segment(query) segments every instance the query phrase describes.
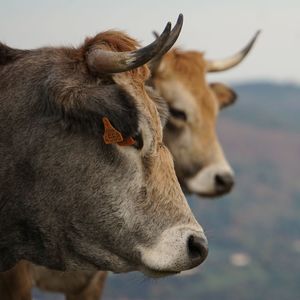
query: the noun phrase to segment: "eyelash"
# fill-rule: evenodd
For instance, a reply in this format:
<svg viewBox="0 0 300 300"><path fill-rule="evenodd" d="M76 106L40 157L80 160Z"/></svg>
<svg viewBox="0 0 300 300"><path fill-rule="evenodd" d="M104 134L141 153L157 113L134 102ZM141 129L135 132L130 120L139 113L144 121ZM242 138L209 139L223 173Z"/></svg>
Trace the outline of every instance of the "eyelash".
<svg viewBox="0 0 300 300"><path fill-rule="evenodd" d="M186 121L187 119L186 113L180 110L174 109L175 108L170 108L169 110L171 115L175 118L180 119Z"/></svg>

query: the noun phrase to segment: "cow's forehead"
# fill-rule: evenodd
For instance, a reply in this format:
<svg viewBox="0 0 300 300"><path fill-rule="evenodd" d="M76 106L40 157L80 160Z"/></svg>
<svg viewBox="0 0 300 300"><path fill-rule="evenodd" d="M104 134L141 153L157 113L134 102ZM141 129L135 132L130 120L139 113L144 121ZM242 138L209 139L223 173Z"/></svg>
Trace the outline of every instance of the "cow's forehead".
<svg viewBox="0 0 300 300"><path fill-rule="evenodd" d="M179 89L185 90L179 94L189 94L191 97L195 105L200 109L201 113L206 115L211 118L217 113L217 101L206 80L206 62L203 53L196 51L183 51L176 49L165 55L163 59L161 69L162 74L158 81L163 82L172 82L173 86L177 85ZM173 99L181 97L179 97L178 96ZM179 99L181 102L183 99Z"/></svg>
<svg viewBox="0 0 300 300"><path fill-rule="evenodd" d="M163 59L163 64L165 63L166 67L164 68L167 73L172 72L172 74L176 74L178 76L182 76L183 79L194 80L196 77L198 80L202 80L205 78L206 68L206 62L203 53L196 51L184 51L176 49L168 53L167 53Z"/></svg>
<svg viewBox="0 0 300 300"><path fill-rule="evenodd" d="M162 74L162 80L166 79L172 81L177 81L191 93L198 99L201 95L208 87L206 80L206 64L202 53L195 51L183 51L175 49L169 53L163 58L161 70Z"/></svg>

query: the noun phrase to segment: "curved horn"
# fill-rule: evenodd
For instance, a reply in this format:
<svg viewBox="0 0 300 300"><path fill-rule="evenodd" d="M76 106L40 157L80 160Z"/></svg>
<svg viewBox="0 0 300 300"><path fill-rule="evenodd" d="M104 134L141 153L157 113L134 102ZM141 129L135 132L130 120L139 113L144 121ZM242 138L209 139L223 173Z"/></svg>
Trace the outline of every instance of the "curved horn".
<svg viewBox="0 0 300 300"><path fill-rule="evenodd" d="M176 24L171 32L169 36L169 38L157 56L160 57L162 57L165 53L169 51L170 49L174 44L178 38L182 28L183 24L183 16L184 15L180 14L177 20ZM156 36L156 39L159 35L156 33L153 34ZM157 57L153 58L156 59L156 58Z"/></svg>
<svg viewBox="0 0 300 300"><path fill-rule="evenodd" d="M207 60L207 72L217 72L227 70L239 64L247 55L253 46L257 38L261 31L260 30L256 32L256 33L249 43L248 43L246 47L232 57L220 60Z"/></svg>
<svg viewBox="0 0 300 300"><path fill-rule="evenodd" d="M160 52L150 61L149 61L148 65L153 73L155 72L158 67L160 63L161 59L165 53L167 53L174 44L178 38L182 28L183 22L183 16L184 15L180 14L177 20L176 24L171 32L168 40L162 48ZM158 33L154 31L153 33L156 38L160 37Z"/></svg>
<svg viewBox="0 0 300 300"><path fill-rule="evenodd" d="M168 22L162 34L153 42L147 46L137 50L128 52L120 52L106 51L102 49L92 49L88 52L87 56L87 60L89 68L93 71L100 73L116 73L128 71L136 68L143 65L149 61L154 57L159 54L162 49L165 49L166 45L170 46L171 41L175 42L177 38L176 36L178 29L178 23L171 32L171 24L172 23ZM182 20L182 15L180 15L178 19Z"/></svg>

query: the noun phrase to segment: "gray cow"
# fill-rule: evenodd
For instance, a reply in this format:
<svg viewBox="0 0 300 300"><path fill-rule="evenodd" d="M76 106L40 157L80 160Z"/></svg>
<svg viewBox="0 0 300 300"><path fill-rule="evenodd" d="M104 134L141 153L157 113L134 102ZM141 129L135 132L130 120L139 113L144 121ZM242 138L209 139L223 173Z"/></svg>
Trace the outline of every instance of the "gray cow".
<svg viewBox="0 0 300 300"><path fill-rule="evenodd" d="M178 37L182 24L182 16L172 31L169 23L160 37L147 47L137 50L138 44L125 34L113 31L104 32L86 40L80 48L44 48L27 51L15 50L2 45L1 50L7 57L7 61L0 60L0 271L9 270L20 258L58 270L111 270L115 272L138 270L150 276L159 276L176 273L199 265L207 257L207 241L202 229L193 216L177 181L171 156L162 141L162 128L158 109L145 90L144 82L149 76L148 68L144 64L162 52L168 51Z"/></svg>

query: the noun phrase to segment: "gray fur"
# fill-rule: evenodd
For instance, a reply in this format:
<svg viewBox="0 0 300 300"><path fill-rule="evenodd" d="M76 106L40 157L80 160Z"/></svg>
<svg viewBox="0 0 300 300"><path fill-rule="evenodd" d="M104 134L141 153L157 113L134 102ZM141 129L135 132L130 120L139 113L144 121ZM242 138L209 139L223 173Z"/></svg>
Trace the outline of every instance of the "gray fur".
<svg viewBox="0 0 300 300"><path fill-rule="evenodd" d="M169 156L167 161L160 161L160 157L142 156L133 148L123 151L114 145L104 145L102 138L101 116L108 116L116 128L128 136L133 135L142 124L146 124L144 112L137 108L136 101L116 83L102 84L100 78L96 78L89 73L84 61L75 59L71 54L74 49L64 48L45 48L26 52L15 61L0 66L0 267L0 272L9 269L22 258L58 270L94 269L109 270L120 272L145 268L142 264L137 246L147 247L155 244L157 239L163 231L177 224L196 224L179 187ZM152 170L160 171L164 182L157 185L157 175ZM128 156L126 151L136 151Z"/></svg>

